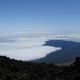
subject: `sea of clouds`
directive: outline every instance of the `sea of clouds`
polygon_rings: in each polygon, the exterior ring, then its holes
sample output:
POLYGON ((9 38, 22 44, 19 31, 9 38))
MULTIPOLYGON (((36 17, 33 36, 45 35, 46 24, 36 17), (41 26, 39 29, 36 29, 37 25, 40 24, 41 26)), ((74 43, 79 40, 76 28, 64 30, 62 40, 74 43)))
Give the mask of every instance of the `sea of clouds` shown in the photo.
POLYGON ((46 56, 52 52, 63 49, 61 47, 57 47, 45 46, 43 45, 47 42, 46 41, 53 39, 54 41, 54 39, 59 40, 68 40, 79 41, 80 39, 80 35, 55 35, 51 33, 46 33, 48 34, 44 33, 18 33, 18 34, 17 33, 13 34, 8 34, 0 35, 0 55, 8 56, 8 57, 20 60, 23 60, 28 61, 37 59, 42 58, 46 56))

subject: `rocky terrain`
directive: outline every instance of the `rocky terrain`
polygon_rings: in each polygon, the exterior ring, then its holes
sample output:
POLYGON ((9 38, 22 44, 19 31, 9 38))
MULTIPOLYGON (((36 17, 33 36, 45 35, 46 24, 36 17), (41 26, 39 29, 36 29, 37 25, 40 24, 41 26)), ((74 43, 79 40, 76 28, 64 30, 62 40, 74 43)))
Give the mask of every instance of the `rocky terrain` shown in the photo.
POLYGON ((0 80, 80 80, 80 57, 76 57, 76 59, 74 63, 70 65, 66 66, 57 66, 53 64, 38 63, 25 62, 12 59, 9 58, 4 56, 0 56, 0 80))

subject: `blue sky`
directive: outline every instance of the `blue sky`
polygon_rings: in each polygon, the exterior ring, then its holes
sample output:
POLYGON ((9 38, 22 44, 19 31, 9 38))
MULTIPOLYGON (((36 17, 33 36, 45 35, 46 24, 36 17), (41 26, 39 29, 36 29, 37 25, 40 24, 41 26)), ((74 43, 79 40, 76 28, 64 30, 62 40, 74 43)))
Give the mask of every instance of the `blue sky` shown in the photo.
POLYGON ((75 33, 80 33, 80 0, 0 0, 0 33, 4 33, 19 32, 45 32, 62 33, 70 33, 68 34, 72 33, 77 34, 75 33))

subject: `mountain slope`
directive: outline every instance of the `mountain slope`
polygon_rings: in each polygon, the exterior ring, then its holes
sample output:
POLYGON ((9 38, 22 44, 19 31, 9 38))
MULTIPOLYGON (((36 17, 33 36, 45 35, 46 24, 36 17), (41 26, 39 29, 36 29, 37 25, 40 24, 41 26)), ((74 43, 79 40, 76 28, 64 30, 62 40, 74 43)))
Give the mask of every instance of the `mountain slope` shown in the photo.
POLYGON ((0 80, 80 80, 80 57, 76 57, 76 61, 71 65, 67 66, 57 66, 53 64, 38 63, 34 63, 28 62, 19 61, 12 59, 6 58, 8 57, 0 56, 0 80))

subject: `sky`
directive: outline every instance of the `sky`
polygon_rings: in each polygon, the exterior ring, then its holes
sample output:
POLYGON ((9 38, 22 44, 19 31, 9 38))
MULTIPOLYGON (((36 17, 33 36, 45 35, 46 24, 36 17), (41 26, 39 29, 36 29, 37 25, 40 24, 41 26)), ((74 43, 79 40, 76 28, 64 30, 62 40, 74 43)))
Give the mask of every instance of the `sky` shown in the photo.
POLYGON ((7 33, 24 32, 49 32, 58 33, 67 34, 65 33, 70 34, 76 34, 78 33, 79 35, 80 31, 79 32, 80 28, 80 0, 0 0, 0 34, 7 33))

